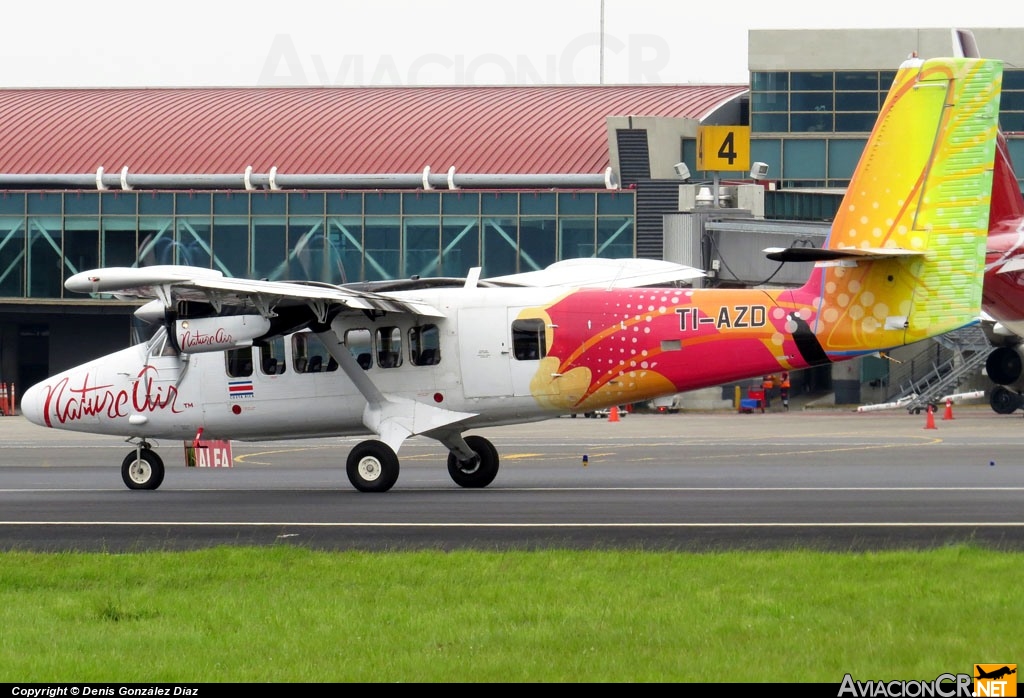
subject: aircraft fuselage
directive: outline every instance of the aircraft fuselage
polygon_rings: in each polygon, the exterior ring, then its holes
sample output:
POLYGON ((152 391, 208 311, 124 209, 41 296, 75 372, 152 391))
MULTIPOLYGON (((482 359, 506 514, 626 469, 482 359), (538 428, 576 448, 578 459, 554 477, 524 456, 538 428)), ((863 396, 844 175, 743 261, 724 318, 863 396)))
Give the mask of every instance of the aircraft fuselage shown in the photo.
MULTIPOLYGON (((771 364, 790 370, 811 365, 794 341, 793 307, 781 308, 773 294, 755 290, 715 291, 713 305, 704 302, 706 291, 679 288, 557 291, 534 288, 442 288, 408 293, 444 311, 446 317, 340 315, 330 325, 339 345, 360 363, 358 369, 384 397, 467 414, 464 426, 482 426, 542 420, 563 413, 641 401, 751 376, 771 364)), ((169 344, 139 344, 52 377, 23 396, 23 410, 30 418, 51 427, 145 438, 191 438, 201 426, 206 438, 260 439, 369 433, 362 416, 372 397, 312 332, 304 331, 228 351, 172 351, 169 344)), ((209 345, 191 334, 194 350, 209 345)))
POLYGON ((1018 335, 1024 335, 1024 265, 1019 261, 1024 252, 1024 220, 1004 220, 992 226, 989 232, 987 244, 986 272, 984 281, 982 303, 985 311, 1009 330, 1018 335))

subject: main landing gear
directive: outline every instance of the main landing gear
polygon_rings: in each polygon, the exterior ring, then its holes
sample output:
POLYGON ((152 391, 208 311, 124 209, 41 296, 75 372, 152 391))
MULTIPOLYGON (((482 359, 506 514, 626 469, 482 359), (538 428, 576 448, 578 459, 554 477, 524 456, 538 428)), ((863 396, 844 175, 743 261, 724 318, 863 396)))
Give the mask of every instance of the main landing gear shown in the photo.
MULTIPOLYGON (((346 469, 350 481, 357 490, 364 492, 386 492, 397 482, 400 468, 398 457, 388 445, 376 440, 367 440, 358 444, 349 452, 346 469)), ((447 461, 449 475, 457 485, 467 488, 484 488, 496 478, 499 466, 499 457, 496 449, 490 441, 480 436, 473 435, 465 437, 465 442, 475 454, 467 460, 460 460, 454 451, 450 452, 447 461)))
POLYGON ((1000 385, 992 389, 990 396, 990 405, 997 414, 1006 415, 1011 414, 1024 405, 1020 394, 1004 386, 1000 385))
POLYGON ((351 483, 358 490, 364 492, 386 492, 396 483, 399 473, 399 460, 394 451, 385 443, 375 440, 367 440, 358 444, 349 452, 346 470, 351 483))
POLYGON ((465 436, 466 444, 475 452, 475 456, 467 461, 460 461, 454 452, 449 453, 447 464, 450 477, 457 484, 466 488, 483 488, 490 484, 497 475, 499 464, 499 457, 496 449, 491 442, 484 438, 476 435, 465 436))

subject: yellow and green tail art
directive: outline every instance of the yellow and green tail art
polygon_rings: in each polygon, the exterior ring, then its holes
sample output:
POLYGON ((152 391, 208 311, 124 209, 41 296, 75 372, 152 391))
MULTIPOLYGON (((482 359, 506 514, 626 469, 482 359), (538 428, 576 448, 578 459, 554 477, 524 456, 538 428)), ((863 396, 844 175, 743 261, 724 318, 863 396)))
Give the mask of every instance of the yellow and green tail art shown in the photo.
POLYGON ((896 330, 899 318, 906 318, 904 344, 965 326, 976 320, 981 296, 1003 63, 990 60, 949 58, 909 62, 900 69, 834 222, 827 247, 911 253, 852 267, 830 266, 823 276, 823 305, 816 331, 827 351, 858 351, 877 343, 873 334, 887 322, 896 330))

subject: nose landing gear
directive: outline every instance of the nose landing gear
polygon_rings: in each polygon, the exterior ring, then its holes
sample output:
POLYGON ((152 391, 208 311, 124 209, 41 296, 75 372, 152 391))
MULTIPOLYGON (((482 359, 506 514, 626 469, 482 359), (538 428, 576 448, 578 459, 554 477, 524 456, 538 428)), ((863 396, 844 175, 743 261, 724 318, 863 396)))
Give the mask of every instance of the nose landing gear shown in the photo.
POLYGON ((131 451, 122 462, 122 478, 127 488, 135 490, 154 490, 158 488, 164 479, 165 469, 163 461, 146 443, 142 443, 139 447, 131 451))

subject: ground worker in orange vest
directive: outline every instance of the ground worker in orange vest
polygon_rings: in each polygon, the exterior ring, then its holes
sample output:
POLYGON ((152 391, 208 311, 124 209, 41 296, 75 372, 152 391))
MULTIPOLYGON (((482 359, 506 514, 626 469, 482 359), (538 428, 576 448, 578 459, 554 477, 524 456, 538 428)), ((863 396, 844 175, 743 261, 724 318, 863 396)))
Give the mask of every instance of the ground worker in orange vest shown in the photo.
POLYGON ((764 408, 770 408, 770 395, 776 384, 777 377, 770 374, 768 374, 763 377, 762 383, 762 387, 764 395, 764 408))
POLYGON ((789 410, 790 379, 789 372, 783 372, 781 377, 780 388, 780 396, 784 409, 789 410))

